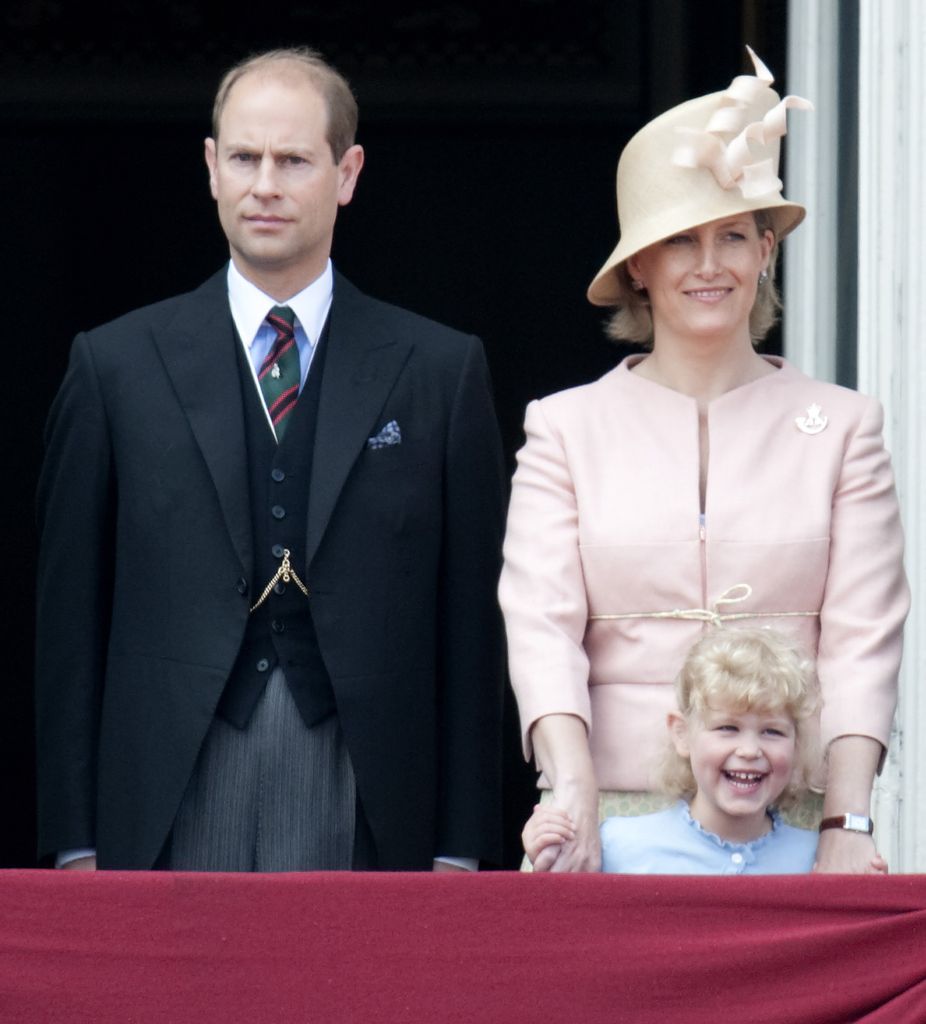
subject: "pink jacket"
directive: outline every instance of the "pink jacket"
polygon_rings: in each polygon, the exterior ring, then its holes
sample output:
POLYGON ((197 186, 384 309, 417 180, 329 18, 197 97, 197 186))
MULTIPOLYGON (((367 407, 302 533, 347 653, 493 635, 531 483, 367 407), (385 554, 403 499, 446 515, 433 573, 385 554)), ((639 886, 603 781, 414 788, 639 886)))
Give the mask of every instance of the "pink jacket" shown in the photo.
POLYGON ((757 616, 744 622, 793 632, 816 653, 824 703, 820 725, 824 744, 839 735, 860 734, 888 743, 895 706, 903 624, 910 601, 902 564, 903 539, 888 454, 881 438, 882 412, 878 402, 841 387, 812 380, 781 359, 771 360, 780 370, 715 399, 709 408, 710 460, 704 527, 699 522, 698 420, 695 400, 629 372, 633 356, 595 382, 530 403, 513 486, 499 592, 508 634, 510 668, 528 758, 532 723, 548 713, 572 713, 586 721, 601 789, 651 789, 651 770, 666 741, 665 715, 673 706, 672 680, 705 624, 693 618, 590 618, 695 609, 757 616), (747 584, 751 594, 734 605, 717 600, 744 595, 747 584))

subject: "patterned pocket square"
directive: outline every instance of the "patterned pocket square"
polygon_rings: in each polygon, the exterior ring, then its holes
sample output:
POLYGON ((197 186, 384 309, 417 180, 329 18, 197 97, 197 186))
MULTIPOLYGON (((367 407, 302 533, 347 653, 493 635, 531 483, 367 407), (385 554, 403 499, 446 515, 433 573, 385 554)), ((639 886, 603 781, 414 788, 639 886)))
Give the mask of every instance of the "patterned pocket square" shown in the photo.
POLYGON ((391 420, 376 434, 368 438, 366 442, 366 447, 370 449, 377 449, 397 445, 401 443, 401 430, 397 421, 391 420))

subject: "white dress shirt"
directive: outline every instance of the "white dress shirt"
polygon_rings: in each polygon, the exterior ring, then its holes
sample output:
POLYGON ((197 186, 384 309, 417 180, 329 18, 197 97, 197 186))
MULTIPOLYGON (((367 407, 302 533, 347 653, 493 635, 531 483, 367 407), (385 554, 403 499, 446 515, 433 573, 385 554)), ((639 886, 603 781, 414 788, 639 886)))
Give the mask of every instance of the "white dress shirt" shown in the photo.
MULTIPOLYGON (((275 329, 265 321, 273 306, 288 306, 295 313, 294 334, 300 361, 300 392, 306 380, 317 345, 331 306, 333 289, 333 269, 329 258, 323 272, 315 281, 290 298, 278 302, 241 275, 233 261, 229 261, 227 276, 229 303, 236 330, 248 356, 255 384, 260 394, 258 373, 276 338, 275 329)), ((272 428, 272 423, 265 407, 265 414, 272 428)))

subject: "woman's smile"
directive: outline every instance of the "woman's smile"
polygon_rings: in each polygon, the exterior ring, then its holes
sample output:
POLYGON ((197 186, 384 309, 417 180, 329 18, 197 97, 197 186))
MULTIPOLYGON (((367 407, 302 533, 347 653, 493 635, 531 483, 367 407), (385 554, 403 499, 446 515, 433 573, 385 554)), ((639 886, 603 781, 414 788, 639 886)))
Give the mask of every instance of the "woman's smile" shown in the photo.
POLYGON ((692 298, 702 302, 711 303, 720 301, 732 291, 732 288, 713 288, 709 289, 693 289, 685 291, 685 294, 692 298))

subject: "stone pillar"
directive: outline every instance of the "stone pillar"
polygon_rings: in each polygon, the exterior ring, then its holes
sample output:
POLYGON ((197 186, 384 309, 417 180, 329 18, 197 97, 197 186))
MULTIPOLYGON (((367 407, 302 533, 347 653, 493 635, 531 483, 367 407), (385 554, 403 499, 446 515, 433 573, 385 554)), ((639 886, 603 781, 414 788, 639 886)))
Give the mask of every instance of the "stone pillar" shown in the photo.
POLYGON ((785 197, 808 207, 808 217, 784 243, 784 294, 783 335, 785 356, 806 374, 822 380, 836 381, 838 309, 837 305, 838 231, 838 127, 839 5, 829 0, 790 0, 788 8, 788 47, 787 92, 809 98, 815 105, 814 112, 789 111, 787 137, 783 140, 785 197))
POLYGON ((926 427, 926 191, 922 180, 926 161, 926 122, 923 115, 923 98, 926 93, 926 6, 919 0, 860 0, 859 11, 858 372, 858 390, 878 396, 886 408, 885 440, 893 455, 907 540, 907 569, 915 601, 907 627, 899 711, 889 758, 876 790, 875 815, 878 842, 895 871, 926 872, 926 605, 923 600, 926 559, 926 481, 924 466, 926 427))

